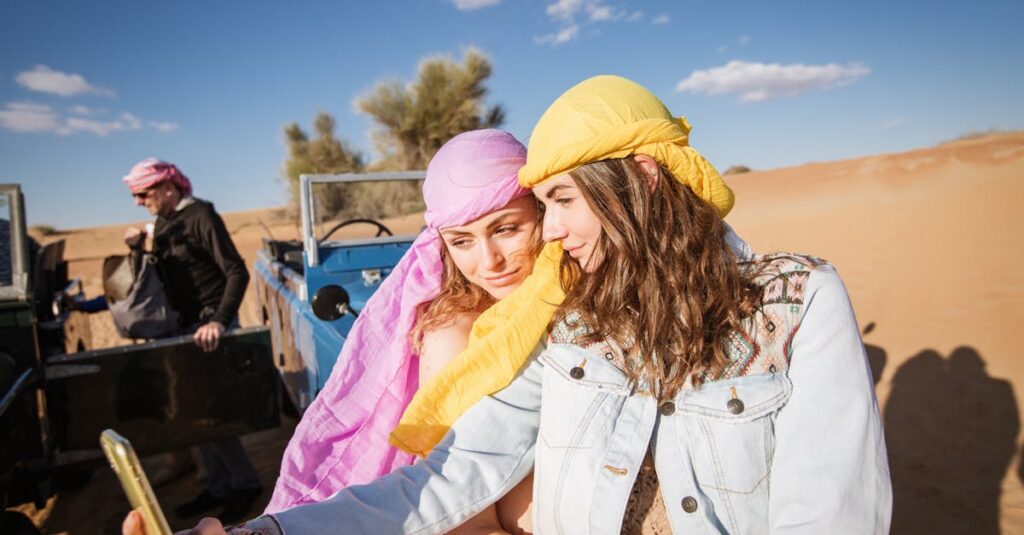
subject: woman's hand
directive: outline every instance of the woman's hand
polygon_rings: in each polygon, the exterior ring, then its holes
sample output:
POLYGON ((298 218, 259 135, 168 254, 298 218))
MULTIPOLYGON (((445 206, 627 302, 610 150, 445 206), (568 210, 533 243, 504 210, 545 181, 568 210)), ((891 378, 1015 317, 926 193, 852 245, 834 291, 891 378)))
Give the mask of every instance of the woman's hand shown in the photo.
POLYGON ((203 518, 193 529, 179 532, 174 535, 227 535, 226 530, 217 518, 203 518))
MULTIPOLYGON (((174 535, 226 535, 226 531, 220 521, 215 518, 204 518, 192 529, 178 532, 174 535)), ((141 509, 137 509, 130 512, 126 517, 122 525, 122 535, 146 535, 141 509)))
POLYGON ((122 524, 122 535, 146 535, 141 509, 135 509, 128 513, 122 524))

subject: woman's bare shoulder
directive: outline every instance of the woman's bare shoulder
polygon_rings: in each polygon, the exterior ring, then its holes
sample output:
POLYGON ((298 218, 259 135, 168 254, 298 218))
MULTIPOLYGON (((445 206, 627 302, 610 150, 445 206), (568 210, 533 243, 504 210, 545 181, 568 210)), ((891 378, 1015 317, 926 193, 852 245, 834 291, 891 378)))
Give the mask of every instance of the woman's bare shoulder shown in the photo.
POLYGON ((472 325, 478 315, 474 313, 463 313, 455 316, 448 322, 423 333, 423 338, 420 353, 420 384, 424 383, 439 371, 468 345, 468 341, 472 325))

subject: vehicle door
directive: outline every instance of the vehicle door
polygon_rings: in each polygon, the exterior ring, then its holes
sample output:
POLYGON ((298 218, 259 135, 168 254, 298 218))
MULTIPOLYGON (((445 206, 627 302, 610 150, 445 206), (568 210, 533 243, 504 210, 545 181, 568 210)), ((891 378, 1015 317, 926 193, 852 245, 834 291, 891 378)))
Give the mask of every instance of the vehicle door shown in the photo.
POLYGON ((279 383, 272 359, 270 335, 266 326, 232 330, 224 334, 217 350, 206 354, 194 344, 191 335, 157 340, 146 343, 53 356, 45 360, 46 394, 51 429, 57 449, 57 464, 68 464, 101 456, 97 439, 104 429, 111 428, 129 439, 140 455, 163 452, 279 426, 279 383))

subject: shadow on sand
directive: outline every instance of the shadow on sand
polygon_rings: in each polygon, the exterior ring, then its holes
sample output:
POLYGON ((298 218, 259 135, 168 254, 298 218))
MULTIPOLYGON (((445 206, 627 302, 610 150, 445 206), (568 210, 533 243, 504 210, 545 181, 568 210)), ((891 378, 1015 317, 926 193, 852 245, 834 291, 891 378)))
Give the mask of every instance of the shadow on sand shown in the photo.
POLYGON ((1024 444, 1023 443, 1020 448, 1021 452, 1020 460, 1019 458, 1018 462, 1018 477, 1022 485, 1024 485, 1024 444))
MULTIPOLYGON (((933 350, 923 350, 899 367, 892 380, 892 389, 884 411, 886 435, 894 495, 892 534, 999 534, 1001 485, 1016 452, 1016 439, 1021 423, 1011 383, 987 375, 984 361, 974 348, 958 347, 947 359, 933 350)), ((885 362, 885 351, 874 346, 874 358, 885 362)), ((877 379, 876 359, 871 361, 877 379)))
MULTIPOLYGON (((877 386, 883 374, 887 361, 887 352, 881 347, 869 344, 865 342, 864 345, 872 374, 873 384, 877 386)), ((866 335, 873 331, 876 324, 872 321, 863 329, 863 334, 866 335)))

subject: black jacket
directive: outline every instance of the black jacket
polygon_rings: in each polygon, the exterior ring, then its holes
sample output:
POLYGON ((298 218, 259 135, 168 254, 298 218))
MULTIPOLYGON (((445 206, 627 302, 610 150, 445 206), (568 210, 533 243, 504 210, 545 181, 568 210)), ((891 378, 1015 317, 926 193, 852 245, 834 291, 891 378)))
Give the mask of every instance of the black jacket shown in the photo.
POLYGON ((159 270, 170 304, 182 315, 181 322, 184 327, 214 320, 228 327, 236 317, 249 280, 249 274, 223 222, 211 203, 195 198, 192 203, 166 217, 158 217, 154 227, 153 250, 158 259, 159 270))

